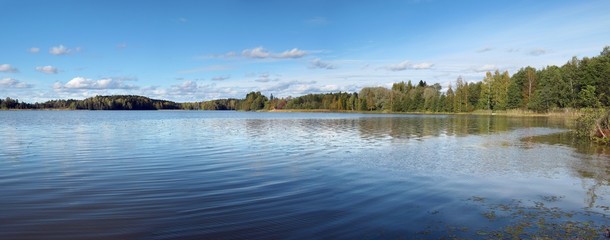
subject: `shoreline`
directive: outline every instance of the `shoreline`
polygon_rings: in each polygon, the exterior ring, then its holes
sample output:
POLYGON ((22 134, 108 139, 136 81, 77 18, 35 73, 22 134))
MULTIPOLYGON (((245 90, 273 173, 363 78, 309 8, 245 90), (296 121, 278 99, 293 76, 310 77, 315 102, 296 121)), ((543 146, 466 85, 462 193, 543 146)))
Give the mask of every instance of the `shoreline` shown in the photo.
POLYGON ((381 111, 358 111, 340 110, 318 109, 273 109, 271 110, 261 110, 257 112, 268 112, 289 113, 293 112, 310 113, 346 113, 369 114, 400 114, 423 115, 473 115, 482 116, 486 115, 493 116, 525 117, 547 117, 570 118, 577 119, 584 111, 577 109, 562 109, 545 113, 537 113, 532 111, 516 110, 491 111, 487 110, 476 110, 472 112, 457 112, 459 113, 451 112, 403 112, 381 111))
MULTIPOLYGON (((470 112, 404 112, 382 111, 359 111, 341 110, 319 109, 273 109, 271 110, 259 110, 254 112, 285 113, 321 113, 372 114, 422 115, 456 115, 497 116, 520 117, 547 117, 562 118, 575 119, 584 114, 583 109, 560 109, 544 113, 539 113, 531 111, 517 110, 516 109, 499 111, 477 110, 470 112)), ((42 109, 0 109, 0 111, 241 111, 239 110, 200 110, 178 109, 139 110, 97 110, 81 109, 59 108, 46 108, 42 109)))

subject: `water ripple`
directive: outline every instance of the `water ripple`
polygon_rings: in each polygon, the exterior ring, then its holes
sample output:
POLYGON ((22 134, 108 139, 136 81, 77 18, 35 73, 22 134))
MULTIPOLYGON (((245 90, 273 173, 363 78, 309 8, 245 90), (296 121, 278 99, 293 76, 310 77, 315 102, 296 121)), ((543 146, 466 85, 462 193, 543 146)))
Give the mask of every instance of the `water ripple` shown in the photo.
POLYGON ((286 239, 321 238, 344 239, 377 238, 413 238, 416 233, 440 222, 458 225, 467 222, 473 226, 489 228, 495 227, 463 201, 475 195, 498 201, 508 198, 537 199, 542 195, 566 196, 560 206, 566 209, 580 209, 585 201, 587 206, 608 206, 607 174, 596 169, 608 169, 607 158, 600 155, 586 155, 562 144, 543 144, 532 140, 533 136, 563 133, 563 125, 548 119, 530 119, 478 116, 454 116, 207 112, 168 111, 164 112, 25 111, 21 112, 0 112, 0 187, 4 190, 0 200, 0 239, 286 239))

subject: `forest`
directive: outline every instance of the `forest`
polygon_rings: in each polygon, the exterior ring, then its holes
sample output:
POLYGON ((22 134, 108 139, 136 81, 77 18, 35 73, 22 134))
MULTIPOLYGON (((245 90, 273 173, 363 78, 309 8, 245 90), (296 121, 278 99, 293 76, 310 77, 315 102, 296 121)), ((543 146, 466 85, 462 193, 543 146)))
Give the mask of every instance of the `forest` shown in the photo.
POLYGON ((53 100, 42 103, 26 103, 10 98, 0 99, 0 109, 47 109, 122 110, 156 110, 173 109, 196 110, 235 110, 248 111, 271 110, 309 110, 354 111, 410 112, 433 113, 450 113, 471 112, 477 110, 499 111, 517 109, 544 113, 553 110, 569 108, 598 108, 610 106, 610 46, 606 46, 598 56, 578 58, 574 57, 561 66, 550 66, 540 69, 528 66, 520 69, 511 75, 506 71, 487 72, 482 81, 466 82, 460 76, 445 90, 438 84, 429 84, 423 80, 415 82, 410 81, 394 83, 390 89, 383 87, 364 87, 359 92, 349 93, 344 92, 332 93, 312 94, 296 97, 276 98, 272 94, 268 97, 259 92, 250 92, 242 99, 220 99, 208 101, 179 103, 132 95, 97 96, 80 100, 53 100))
POLYGON ((113 96, 98 96, 87 98, 83 100, 76 100, 72 99, 66 100, 53 100, 42 103, 35 103, 33 104, 21 102, 16 99, 7 98, 3 100, 0 99, 0 109, 59 109, 82 110, 149 110, 172 109, 182 109, 182 104, 169 101, 151 99, 146 97, 133 95, 115 95, 113 96))

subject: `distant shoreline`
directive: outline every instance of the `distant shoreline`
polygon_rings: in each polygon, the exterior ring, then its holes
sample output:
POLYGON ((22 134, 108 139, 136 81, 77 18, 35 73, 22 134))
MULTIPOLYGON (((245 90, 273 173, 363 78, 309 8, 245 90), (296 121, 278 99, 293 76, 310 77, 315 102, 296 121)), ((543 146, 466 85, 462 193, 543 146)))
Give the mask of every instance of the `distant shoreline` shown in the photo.
MULTIPOLYGON (((321 109, 274 109, 270 110, 259 110, 255 112, 282 113, 330 113, 363 114, 378 114, 417 115, 462 115, 491 116, 527 117, 549 117, 576 118, 582 114, 582 110, 570 109, 560 109, 545 113, 537 113, 532 111, 516 110, 493 111, 479 110, 471 112, 462 112, 458 113, 450 112, 403 112, 381 111, 353 111, 347 110, 343 111, 339 110, 321 109)), ((200 110, 178 109, 139 110, 97 110, 81 109, 59 108, 44 108, 42 109, 0 109, 0 111, 241 111, 239 110, 200 110)))

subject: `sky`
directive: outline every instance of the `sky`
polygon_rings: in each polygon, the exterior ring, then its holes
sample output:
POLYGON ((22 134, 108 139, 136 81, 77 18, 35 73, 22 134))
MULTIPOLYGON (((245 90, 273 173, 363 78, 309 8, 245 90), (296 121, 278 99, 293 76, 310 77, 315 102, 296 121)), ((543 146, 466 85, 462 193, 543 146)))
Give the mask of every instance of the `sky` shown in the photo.
POLYGON ((200 101, 224 98, 243 98, 248 92, 257 91, 277 97, 299 96, 311 93, 344 92, 357 92, 364 87, 390 87, 394 82, 424 80, 429 84, 440 83, 444 90, 460 76, 467 82, 482 81, 486 71, 507 71, 511 74, 526 66, 541 68, 551 65, 563 65, 574 56, 579 58, 597 56, 610 42, 610 1, 562 0, 547 1, 396 0, 379 1, 355 0, 277 0, 208 0, 204 1, 164 0, 135 1, 91 0, 68 1, 64 0, 0 0, 0 98, 9 97, 32 103, 56 99, 82 99, 98 95, 129 94, 181 102, 200 101))

